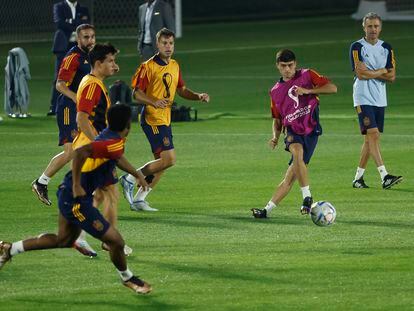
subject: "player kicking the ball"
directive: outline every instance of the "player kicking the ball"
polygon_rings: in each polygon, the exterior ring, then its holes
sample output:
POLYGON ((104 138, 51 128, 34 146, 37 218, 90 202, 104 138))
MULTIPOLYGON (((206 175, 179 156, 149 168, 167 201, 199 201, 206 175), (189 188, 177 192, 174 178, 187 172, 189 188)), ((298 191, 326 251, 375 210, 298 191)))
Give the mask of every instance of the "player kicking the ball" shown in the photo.
POLYGON ((269 214, 283 199, 290 191, 294 183, 297 179, 302 191, 303 201, 300 210, 302 214, 309 214, 313 201, 309 186, 307 171, 307 166, 315 149, 319 137, 322 133, 322 129, 319 123, 319 94, 332 94, 337 92, 337 87, 327 79, 311 69, 297 69, 296 57, 292 51, 285 49, 278 52, 276 56, 276 66, 282 76, 270 91, 272 116, 273 120, 273 136, 268 143, 273 150, 278 144, 282 128, 285 135, 285 150, 290 152, 292 156, 284 178, 275 191, 271 199, 263 209, 252 208, 254 218, 266 218, 269 214))
POLYGON ((131 110, 127 105, 113 105, 108 111, 107 115, 109 126, 98 135, 94 141, 74 150, 73 166, 72 171, 68 172, 58 190, 59 221, 57 234, 48 233, 14 243, 0 242, 0 270, 13 256, 27 251, 60 248, 70 248, 83 230, 100 240, 108 246, 111 260, 118 272, 124 285, 130 288, 137 293, 144 294, 149 293, 152 289, 150 285, 136 276, 128 269, 124 249, 124 240, 116 228, 109 223, 93 205, 93 191, 113 181, 116 175, 116 166, 133 175, 144 188, 148 186, 141 171, 134 168, 123 155, 125 138, 129 133, 131 121, 131 110))

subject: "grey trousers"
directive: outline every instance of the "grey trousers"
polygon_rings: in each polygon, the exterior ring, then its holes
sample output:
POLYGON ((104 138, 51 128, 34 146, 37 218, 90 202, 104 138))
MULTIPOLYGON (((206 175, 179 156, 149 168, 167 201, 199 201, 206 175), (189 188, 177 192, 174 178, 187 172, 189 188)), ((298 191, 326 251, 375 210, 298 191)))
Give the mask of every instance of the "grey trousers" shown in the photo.
POLYGON ((147 60, 156 54, 157 50, 153 45, 145 44, 144 44, 140 52, 141 52, 141 57, 143 62, 147 60))

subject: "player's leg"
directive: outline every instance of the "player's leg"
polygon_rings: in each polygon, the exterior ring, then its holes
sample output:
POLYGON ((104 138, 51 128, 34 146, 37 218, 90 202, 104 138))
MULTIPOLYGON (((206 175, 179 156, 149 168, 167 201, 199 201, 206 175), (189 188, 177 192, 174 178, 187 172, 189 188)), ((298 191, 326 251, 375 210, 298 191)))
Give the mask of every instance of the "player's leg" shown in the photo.
POLYGON ((359 164, 357 168, 355 176, 353 181, 352 184, 354 188, 369 188, 366 184, 363 177, 366 168, 370 155, 370 151, 369 146, 368 139, 367 135, 364 135, 364 141, 362 145, 361 150, 359 164))
POLYGON ((140 169, 147 178, 147 182, 150 184, 150 188, 146 191, 140 187, 136 195, 134 195, 134 187, 135 179, 131 174, 120 177, 120 182, 123 189, 124 195, 130 204, 132 210, 156 211, 156 209, 151 208, 146 200, 146 198, 152 189, 159 181, 164 171, 175 164, 176 160, 176 156, 174 148, 171 126, 151 126, 147 124, 143 124, 142 127, 150 144, 155 160, 148 162, 140 169))
POLYGON ((296 179, 293 169, 292 165, 289 165, 284 178, 281 182, 276 188, 274 192, 270 201, 266 205, 263 209, 255 208, 251 209, 255 218, 266 218, 271 212, 286 196, 290 191, 296 179))
POLYGON ((58 227, 59 225, 58 234, 48 233, 41 234, 36 237, 29 238, 25 240, 12 243, 0 242, 0 268, 14 256, 21 253, 29 251, 59 248, 67 248, 71 247, 78 236, 80 232, 80 228, 72 224, 59 213, 58 227))
POLYGON ((103 236, 99 239, 108 246, 109 250, 110 258, 113 264, 116 268, 121 278, 123 283, 126 287, 130 288, 137 293, 145 294, 150 292, 152 289, 151 285, 135 276, 130 269, 128 269, 126 257, 124 251, 125 244, 123 239, 119 232, 112 226, 110 226, 103 236))

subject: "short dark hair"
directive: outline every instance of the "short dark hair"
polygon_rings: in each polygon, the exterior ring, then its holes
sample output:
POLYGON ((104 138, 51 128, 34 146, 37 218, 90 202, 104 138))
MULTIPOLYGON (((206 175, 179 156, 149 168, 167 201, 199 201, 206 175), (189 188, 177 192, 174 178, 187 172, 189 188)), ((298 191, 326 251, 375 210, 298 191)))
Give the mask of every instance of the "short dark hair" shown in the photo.
POLYGON ((283 62, 287 62, 296 61, 296 57, 293 51, 292 51, 288 49, 283 49, 279 51, 278 51, 276 55, 276 63, 283 62))
POLYGON ((172 36, 175 40, 175 33, 172 31, 164 27, 164 28, 161 29, 161 30, 157 32, 156 37, 157 42, 159 42, 160 38, 163 37, 170 37, 172 36))
POLYGON ((110 54, 115 55, 119 52, 112 44, 108 43, 103 43, 105 44, 96 44, 93 48, 88 54, 90 63, 91 66, 94 67, 96 61, 98 61, 103 62, 107 56, 108 55, 110 54))
POLYGON ((93 25, 89 24, 82 24, 78 26, 77 25, 76 31, 76 35, 79 36, 81 31, 84 30, 91 29, 95 31, 95 27, 93 25))
POLYGON ((108 126, 110 130, 117 132, 121 132, 130 125, 131 115, 131 109, 128 105, 124 104, 113 104, 108 110, 107 114, 108 126))

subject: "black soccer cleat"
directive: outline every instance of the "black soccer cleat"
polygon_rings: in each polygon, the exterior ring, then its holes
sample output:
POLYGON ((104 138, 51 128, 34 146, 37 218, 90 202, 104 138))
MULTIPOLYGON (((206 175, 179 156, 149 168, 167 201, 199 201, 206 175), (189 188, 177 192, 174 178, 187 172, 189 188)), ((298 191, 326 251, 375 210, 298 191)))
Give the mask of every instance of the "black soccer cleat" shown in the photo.
POLYGON ((384 177, 382 184, 383 189, 388 189, 395 185, 399 183, 403 180, 403 177, 401 176, 395 176, 388 174, 384 177))
POLYGON ((313 201, 312 197, 305 197, 303 201, 302 205, 300 209, 300 211, 302 215, 306 215, 310 214, 311 210, 311 207, 313 203, 313 201))
POLYGON ((47 185, 40 184, 38 181, 38 179, 37 179, 32 182, 31 187, 32 190, 37 196, 40 201, 49 206, 52 204, 52 203, 48 197, 48 190, 47 185))
POLYGON ((363 178, 363 176, 357 180, 354 180, 352 185, 354 189, 355 188, 369 188, 368 184, 367 186, 363 178))
POLYGON ((267 218, 267 211, 268 210, 264 209, 253 208, 251 209, 253 217, 256 218, 267 218))
POLYGON ((139 277, 133 276, 128 280, 127 281, 123 281, 123 285, 129 288, 138 294, 145 294, 150 293, 152 289, 151 285, 146 282, 142 280, 139 277))

